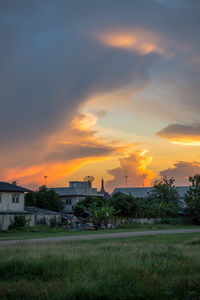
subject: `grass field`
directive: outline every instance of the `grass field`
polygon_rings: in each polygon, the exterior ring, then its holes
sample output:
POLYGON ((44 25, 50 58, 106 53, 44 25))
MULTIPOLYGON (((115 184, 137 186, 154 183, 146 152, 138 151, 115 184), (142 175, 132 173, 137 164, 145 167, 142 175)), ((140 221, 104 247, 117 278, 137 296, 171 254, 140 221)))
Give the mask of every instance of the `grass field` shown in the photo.
POLYGON ((62 227, 51 227, 43 225, 38 225, 34 227, 28 227, 24 229, 20 230, 9 230, 4 232, 0 232, 0 241, 10 240, 25 239, 39 238, 48 237, 71 236, 74 235, 81 235, 106 233, 129 232, 141 231, 146 230, 159 230, 164 229, 162 230, 173 229, 187 229, 200 228, 200 226, 184 225, 173 225, 159 224, 155 225, 143 224, 134 223, 136 224, 126 224, 122 225, 118 228, 114 229, 103 230, 93 231, 71 231, 67 230, 62 227))
POLYGON ((179 300, 200 299, 200 233, 180 234, 125 238, 102 240, 63 242, 44 244, 7 246, 0 248, 0 299, 77 299, 93 300, 100 299, 161 299, 179 300))

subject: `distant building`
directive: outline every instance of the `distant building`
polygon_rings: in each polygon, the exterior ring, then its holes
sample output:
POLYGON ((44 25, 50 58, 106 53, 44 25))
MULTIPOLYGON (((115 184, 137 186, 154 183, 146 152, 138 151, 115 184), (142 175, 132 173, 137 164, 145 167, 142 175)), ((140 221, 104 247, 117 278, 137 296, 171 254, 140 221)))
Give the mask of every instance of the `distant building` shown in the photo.
MULTIPOLYGON (((143 198, 147 196, 150 191, 151 191, 152 187, 129 187, 127 188, 115 188, 111 195, 113 195, 118 192, 120 192, 127 195, 131 194, 133 197, 138 198, 143 198)), ((176 189, 179 195, 179 197, 180 201, 183 203, 184 206, 184 197, 186 192, 188 191, 189 187, 190 186, 177 186, 176 189)))
POLYGON ((64 207, 63 212, 67 213, 71 213, 73 212, 73 208, 78 202, 83 200, 88 196, 99 197, 103 197, 104 195, 105 194, 98 193, 96 188, 92 188, 92 182, 84 181, 73 181, 69 182, 69 187, 65 187, 51 188, 52 189, 57 193, 64 204, 64 207))
POLYGON ((25 192, 29 192, 30 190, 27 189, 16 185, 5 182, 0 182, 0 214, 3 213, 15 213, 24 212, 24 194, 25 192))

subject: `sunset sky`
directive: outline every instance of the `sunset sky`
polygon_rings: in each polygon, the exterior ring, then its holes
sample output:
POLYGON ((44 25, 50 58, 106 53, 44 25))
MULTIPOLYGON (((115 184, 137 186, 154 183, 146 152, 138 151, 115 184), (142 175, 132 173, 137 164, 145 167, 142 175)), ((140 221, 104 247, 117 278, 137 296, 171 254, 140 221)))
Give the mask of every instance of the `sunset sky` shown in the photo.
POLYGON ((11 181, 16 179, 20 185, 32 188, 36 188, 44 183, 44 175, 48 176, 47 183, 48 187, 67 186, 69 180, 80 180, 87 175, 95 176, 94 186, 99 187, 103 176, 109 193, 115 187, 125 187, 125 170, 128 174, 128 186, 150 186, 153 179, 164 175, 176 177, 176 185, 188 185, 188 176, 200 172, 200 0, 194 0, 16 0, 0 0, 0 166, 1 174, 0 181, 11 181))

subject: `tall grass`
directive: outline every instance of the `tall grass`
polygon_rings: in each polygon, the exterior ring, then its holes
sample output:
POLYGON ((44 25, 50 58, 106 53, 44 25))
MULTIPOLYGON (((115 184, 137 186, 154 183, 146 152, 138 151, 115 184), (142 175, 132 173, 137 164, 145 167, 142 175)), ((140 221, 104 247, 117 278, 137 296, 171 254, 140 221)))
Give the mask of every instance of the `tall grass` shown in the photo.
POLYGON ((200 236, 197 234, 185 235, 162 236, 130 238, 125 238, 109 240, 100 240, 76 242, 61 242, 57 243, 2 247, 0 250, 0 299, 85 299, 89 300, 104 299, 186 299, 200 299, 200 236))

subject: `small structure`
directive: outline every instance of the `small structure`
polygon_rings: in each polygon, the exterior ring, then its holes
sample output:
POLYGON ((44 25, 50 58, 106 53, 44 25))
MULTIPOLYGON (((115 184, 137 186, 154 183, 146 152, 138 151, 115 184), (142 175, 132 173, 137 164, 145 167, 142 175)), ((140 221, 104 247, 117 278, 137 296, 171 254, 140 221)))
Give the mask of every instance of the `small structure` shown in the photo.
POLYGON ((69 183, 69 187, 65 187, 51 188, 52 189, 57 193, 64 204, 63 212, 66 213, 73 213, 73 207, 80 201, 84 200, 87 196, 98 197, 103 197, 104 195, 105 194, 98 193, 96 188, 92 188, 92 183, 91 176, 88 176, 83 179, 86 181, 70 181, 69 183))
POLYGON ((5 182, 0 182, 0 214, 5 213, 23 213, 24 211, 24 194, 25 192, 29 192, 31 191, 27 189, 16 185, 5 182))
POLYGON ((62 214, 58 212, 48 210, 32 206, 25 206, 25 210, 27 214, 28 224, 30 226, 34 226, 38 224, 44 224, 50 226, 54 226, 59 225, 62 221, 62 214))
MULTIPOLYGON (((129 187, 127 188, 115 188, 111 195, 113 195, 118 192, 128 195, 132 194, 131 195, 136 198, 143 198, 147 197, 149 192, 151 192, 152 188, 153 187, 129 187)), ((185 206, 184 199, 185 193, 188 191, 189 187, 190 186, 176 186, 176 189, 179 195, 179 199, 182 203, 184 207, 185 206)))
POLYGON ((101 186, 101 190, 99 191, 99 195, 100 194, 104 195, 104 197, 107 201, 110 197, 110 194, 109 193, 105 191, 104 186, 104 180, 102 177, 101 186))

